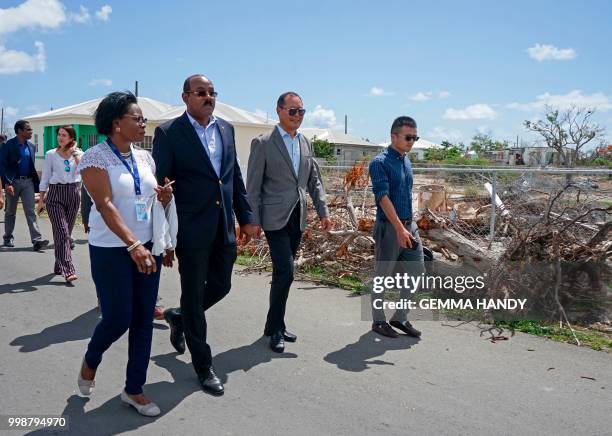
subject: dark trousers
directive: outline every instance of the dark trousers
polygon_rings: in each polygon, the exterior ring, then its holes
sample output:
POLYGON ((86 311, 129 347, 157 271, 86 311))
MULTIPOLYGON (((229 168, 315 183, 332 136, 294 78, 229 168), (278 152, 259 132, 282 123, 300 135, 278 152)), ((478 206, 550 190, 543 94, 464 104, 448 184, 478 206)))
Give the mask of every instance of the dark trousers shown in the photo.
POLYGON ((198 374, 205 373, 212 365, 212 355, 210 347, 207 343, 207 324, 205 311, 221 300, 230 292, 232 269, 237 256, 237 248, 235 243, 226 244, 224 240, 224 220, 221 213, 212 246, 194 249, 177 247, 176 252, 178 261, 181 284, 181 319, 187 346, 191 354, 193 367, 198 374))
MULTIPOLYGON (((92 276, 101 304, 102 318, 96 327, 89 343, 85 358, 87 365, 94 369, 99 366, 104 352, 129 329, 128 361, 126 375, 125 391, 132 395, 140 394, 145 381, 151 350, 154 309, 158 292, 161 267, 161 257, 156 256, 157 272, 149 275, 138 272, 136 265, 131 258, 125 247, 104 248, 89 245, 92 276)), ((153 244, 149 243, 145 246, 150 250, 153 244)))
POLYGON ((289 291, 294 278, 294 261, 300 242, 302 234, 300 227, 300 205, 298 204, 294 209, 286 225, 282 229, 274 231, 265 231, 265 235, 269 246, 273 269, 270 293, 270 304, 265 327, 264 334, 271 335, 277 332, 286 330, 284 319, 289 291))
POLYGON ((80 187, 78 183, 70 184, 50 184, 45 200, 46 208, 51 222, 55 249, 55 261, 54 272, 65 277, 75 274, 75 270, 71 253, 71 235, 75 222, 80 203, 80 187))

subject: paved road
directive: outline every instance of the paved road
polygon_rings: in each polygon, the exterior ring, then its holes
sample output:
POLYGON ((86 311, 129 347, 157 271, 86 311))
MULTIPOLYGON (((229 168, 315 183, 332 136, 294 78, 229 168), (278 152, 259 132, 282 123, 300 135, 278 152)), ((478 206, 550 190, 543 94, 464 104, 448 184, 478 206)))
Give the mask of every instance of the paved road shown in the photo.
MULTIPOLYGON (((287 316, 290 328, 300 336, 297 344, 289 344, 282 356, 269 351, 261 335, 267 306, 269 275, 234 276, 232 293, 207 314, 216 368, 226 384, 226 395, 217 399, 202 392, 191 368, 189 354, 178 356, 169 343, 169 332, 165 323, 156 323, 146 393, 158 403, 164 413, 156 419, 142 417, 120 404, 127 354, 127 341, 125 337, 109 349, 99 369, 95 394, 89 399, 77 395, 76 376, 89 336, 97 321, 95 292, 90 275, 85 235, 77 229, 76 265, 80 278, 72 288, 52 274, 53 252, 32 253, 23 216, 18 217, 15 249, 0 251, 0 414, 68 414, 71 434, 224 435, 404 435, 408 434, 457 435, 595 435, 612 434, 612 360, 611 355, 522 334, 495 344, 482 338, 474 326, 452 328, 433 321, 415 323, 423 332, 422 340, 380 338, 369 331, 369 323, 360 321, 360 301, 341 290, 318 287, 304 282, 293 285, 287 316)), ((178 302, 178 275, 176 269, 162 271, 161 296, 166 307, 178 302)), ((43 234, 51 236, 49 221, 41 220, 43 234)))

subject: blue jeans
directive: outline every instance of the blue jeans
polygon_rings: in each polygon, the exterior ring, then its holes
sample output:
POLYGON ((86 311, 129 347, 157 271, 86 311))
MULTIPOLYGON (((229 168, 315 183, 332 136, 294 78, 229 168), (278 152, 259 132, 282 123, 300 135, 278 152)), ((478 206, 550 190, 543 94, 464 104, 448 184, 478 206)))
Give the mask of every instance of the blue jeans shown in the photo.
MULTIPOLYGON (((142 393, 142 387, 145 383, 151 348, 154 310, 158 292, 161 267, 161 256, 155 257, 158 271, 149 275, 138 272, 137 267, 131 258, 125 247, 98 247, 89 245, 92 275, 100 301, 102 318, 96 327, 89 343, 85 358, 87 365, 95 370, 101 362, 103 353, 129 329, 128 362, 127 366, 125 390, 128 394, 135 395, 142 393)), ((147 243, 144 247, 151 249, 152 243, 147 243)))

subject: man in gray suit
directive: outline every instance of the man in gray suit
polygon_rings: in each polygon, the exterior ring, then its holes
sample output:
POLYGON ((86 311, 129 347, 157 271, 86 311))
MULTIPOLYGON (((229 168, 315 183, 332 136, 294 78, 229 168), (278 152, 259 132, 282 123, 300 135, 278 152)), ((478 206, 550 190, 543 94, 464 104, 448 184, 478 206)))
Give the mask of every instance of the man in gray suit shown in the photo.
POLYGON ((269 246, 273 269, 269 309, 264 334, 271 337, 270 344, 272 350, 281 354, 284 350, 284 341, 295 342, 298 338, 286 329, 284 318, 288 293, 294 277, 294 259, 306 224, 307 210, 306 190, 310 194, 320 221, 320 228, 325 231, 331 230, 332 224, 326 204, 325 193, 318 165, 314 158, 311 143, 297 131, 304 118, 305 110, 300 96, 294 92, 285 92, 278 98, 276 110, 279 118, 279 124, 268 134, 259 136, 252 141, 247 172, 247 194, 253 210, 254 221, 257 237, 263 228, 269 246))

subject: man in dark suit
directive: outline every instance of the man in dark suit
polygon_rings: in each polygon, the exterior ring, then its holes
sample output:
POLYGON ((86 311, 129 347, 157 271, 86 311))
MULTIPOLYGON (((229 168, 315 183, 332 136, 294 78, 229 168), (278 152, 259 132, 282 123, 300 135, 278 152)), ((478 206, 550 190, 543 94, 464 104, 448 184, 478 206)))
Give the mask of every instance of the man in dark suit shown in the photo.
POLYGON ((237 158, 233 125, 213 115, 217 94, 211 81, 199 73, 186 79, 183 86, 182 98, 188 108, 183 115, 161 125, 156 129, 153 144, 153 156, 156 163, 158 180, 163 182, 166 177, 177 182, 173 185, 178 217, 177 255, 181 280, 181 293, 180 312, 170 308, 165 315, 171 327, 171 341, 179 353, 184 352, 183 331, 192 357, 192 363, 204 390, 215 395, 223 395, 224 387, 214 371, 210 346, 206 343, 207 329, 205 311, 223 298, 230 291, 232 268, 237 256, 236 238, 233 211, 244 233, 253 235, 252 214, 237 158))
POLYGON ((268 134, 259 136, 252 141, 248 167, 247 186, 250 201, 253 208, 257 237, 263 228, 269 246, 273 269, 270 293, 270 305, 263 334, 270 336, 270 348, 276 352, 284 352, 284 341, 295 342, 298 338, 286 329, 284 317, 289 290, 294 278, 294 261, 306 223, 307 215, 307 201, 306 192, 310 194, 313 204, 320 219, 320 228, 326 231, 331 230, 332 224, 326 204, 326 197, 318 165, 314 157, 313 150, 309 140, 298 132, 305 113, 300 96, 293 92, 285 92, 278 99, 276 108, 280 123, 268 134))
POLYGON ((39 191, 39 177, 34 165, 36 148, 29 140, 32 136, 32 129, 29 122, 22 120, 18 120, 14 128, 17 136, 9 140, 0 147, 0 175, 6 193, 5 230, 3 241, 3 247, 14 247, 13 238, 13 233, 15 225, 17 206, 20 198, 23 205, 34 251, 38 251, 48 245, 49 240, 43 240, 38 225, 35 209, 35 193, 39 191))

